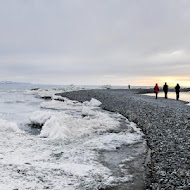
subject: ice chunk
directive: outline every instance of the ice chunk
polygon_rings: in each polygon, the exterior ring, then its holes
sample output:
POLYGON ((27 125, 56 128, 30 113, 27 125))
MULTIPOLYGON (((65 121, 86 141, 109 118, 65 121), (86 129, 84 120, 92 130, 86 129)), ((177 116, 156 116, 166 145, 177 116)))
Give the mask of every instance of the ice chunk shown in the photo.
POLYGON ((97 107, 101 105, 102 104, 99 100, 92 98, 90 102, 90 106, 96 106, 97 107))
POLYGON ((29 90, 27 90, 23 93, 30 95, 36 95, 37 97, 44 98, 51 98, 56 94, 64 92, 77 91, 85 88, 78 86, 70 85, 68 86, 58 88, 48 89, 43 89, 37 88, 29 90))
POLYGON ((77 101, 71 100, 68 99, 68 98, 56 96, 54 96, 55 100, 58 97, 59 100, 62 100, 60 101, 54 100, 50 101, 41 103, 41 108, 52 109, 59 110, 63 110, 67 109, 74 110, 82 111, 84 114, 85 115, 89 115, 84 113, 88 112, 89 114, 91 108, 97 107, 101 105, 101 102, 93 98, 92 98, 90 102, 87 101, 83 103, 83 104, 77 101), (92 107, 88 109, 88 108, 85 107, 92 107), (89 110, 87 112, 87 109, 89 110), (83 112, 82 110, 83 108, 83 112))
POLYGON ((65 98, 61 96, 55 95, 53 95, 52 98, 53 100, 64 101, 65 98))
POLYGON ((37 111, 33 113, 29 118, 29 119, 31 123, 32 124, 37 125, 41 125, 45 123, 49 118, 50 120, 50 118, 53 114, 52 112, 42 111, 37 111))
POLYGON ((98 100, 93 98, 89 101, 91 102, 87 101, 83 102, 83 105, 88 106, 95 107, 99 107, 102 103, 98 100))
POLYGON ((74 101, 64 98, 64 101, 61 102, 59 101, 54 100, 47 102, 40 103, 42 104, 40 106, 43 108, 50 109, 61 110, 65 109, 80 110, 81 112, 82 107, 78 107, 82 105, 80 102, 74 101))
POLYGON ((90 109, 92 108, 85 106, 83 106, 82 109, 82 115, 85 116, 91 116, 95 115, 95 112, 90 109))
POLYGON ((102 133, 108 131, 108 130, 117 128, 119 125, 119 121, 116 120, 112 118, 108 115, 100 112, 94 112, 94 114, 91 118, 90 116, 82 118, 75 118, 71 116, 64 113, 56 113, 58 114, 52 116, 49 120, 46 121, 42 128, 40 136, 43 137, 47 137, 53 139, 58 139, 69 140, 74 139, 94 133, 102 133))
POLYGON ((5 131, 10 132, 21 132, 21 131, 18 127, 16 123, 7 121, 5 120, 0 119, 0 132, 7 132, 5 131))

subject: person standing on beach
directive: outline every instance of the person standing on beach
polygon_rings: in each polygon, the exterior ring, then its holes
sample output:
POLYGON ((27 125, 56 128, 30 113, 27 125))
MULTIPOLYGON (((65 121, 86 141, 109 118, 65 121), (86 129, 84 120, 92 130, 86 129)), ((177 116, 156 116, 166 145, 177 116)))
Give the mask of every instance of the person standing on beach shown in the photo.
POLYGON ((178 83, 175 88, 176 94, 176 100, 180 99, 179 98, 180 87, 178 83))
POLYGON ((157 82, 154 88, 154 91, 156 95, 156 100, 157 98, 157 97, 159 90, 159 89, 157 82))
POLYGON ((167 99, 168 87, 167 83, 165 83, 164 87, 163 85, 163 90, 165 94, 165 98, 167 99))

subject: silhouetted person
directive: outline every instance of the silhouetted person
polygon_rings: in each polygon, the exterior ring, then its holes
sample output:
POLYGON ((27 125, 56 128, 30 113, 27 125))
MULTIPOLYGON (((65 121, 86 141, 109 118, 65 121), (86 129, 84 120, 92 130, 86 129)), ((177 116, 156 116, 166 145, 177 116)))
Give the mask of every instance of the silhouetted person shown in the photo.
POLYGON ((167 98, 168 88, 168 86, 166 82, 164 86, 163 85, 163 90, 165 94, 165 98, 167 98))
POLYGON ((178 83, 175 88, 176 94, 176 100, 178 100, 179 99, 180 87, 178 83))
POLYGON ((130 89, 130 85, 128 85, 128 89, 130 89))
POLYGON ((158 95, 159 89, 157 82, 154 88, 154 91, 156 95, 156 100, 158 95))

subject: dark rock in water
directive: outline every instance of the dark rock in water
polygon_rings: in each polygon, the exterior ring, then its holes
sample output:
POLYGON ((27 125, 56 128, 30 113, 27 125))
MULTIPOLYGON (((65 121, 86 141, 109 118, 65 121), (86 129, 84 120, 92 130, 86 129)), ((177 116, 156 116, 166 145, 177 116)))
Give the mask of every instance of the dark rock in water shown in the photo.
POLYGON ((155 190, 160 189, 190 189, 190 167, 189 163, 190 153, 190 119, 190 106, 185 105, 183 101, 177 101, 169 99, 160 98, 156 100, 155 98, 137 94, 146 91, 142 89, 138 90, 114 90, 110 89, 108 90, 90 90, 71 92, 60 94, 70 99, 81 101, 81 102, 88 101, 92 98, 95 98, 102 102, 101 107, 107 110, 117 112, 128 118, 131 121, 136 122, 143 131, 145 135, 148 145, 151 150, 151 163, 149 163, 150 175, 146 177, 147 181, 151 180, 147 189, 151 189, 155 190))
POLYGON ((51 100, 53 98, 50 96, 41 96, 42 99, 51 100))
POLYGON ((29 126, 32 128, 36 128, 41 129, 43 125, 43 124, 36 123, 33 123, 28 125, 29 126))
POLYGON ((39 88, 32 88, 34 89, 30 89, 33 91, 39 90, 39 88))
POLYGON ((55 98, 54 100, 64 102, 64 99, 59 98, 55 98))

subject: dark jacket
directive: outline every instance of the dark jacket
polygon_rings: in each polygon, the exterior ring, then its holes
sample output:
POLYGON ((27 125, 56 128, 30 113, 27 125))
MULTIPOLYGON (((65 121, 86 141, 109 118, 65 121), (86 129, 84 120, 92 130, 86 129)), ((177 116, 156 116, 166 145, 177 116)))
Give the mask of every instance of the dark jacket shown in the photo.
POLYGON ((168 85, 165 84, 163 87, 163 90, 166 94, 168 91, 168 85))
POLYGON ((175 88, 176 93, 179 93, 180 91, 180 87, 178 83, 175 88))

